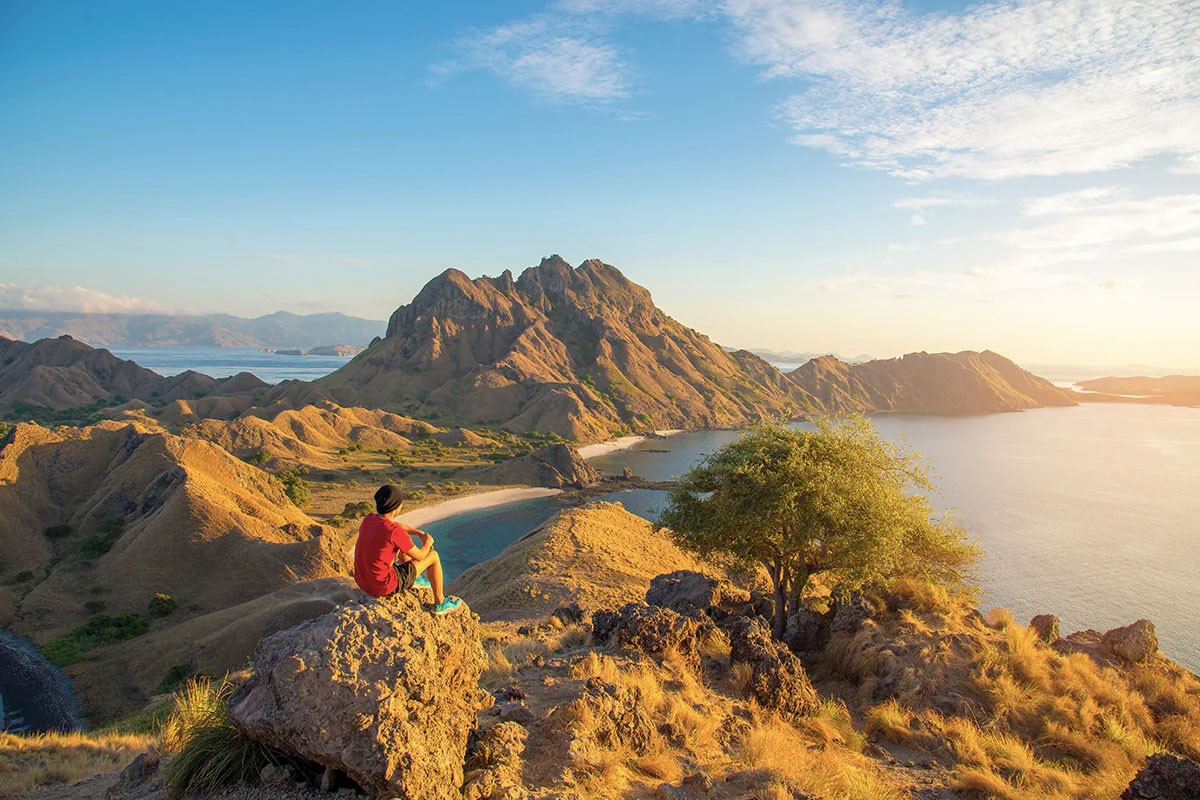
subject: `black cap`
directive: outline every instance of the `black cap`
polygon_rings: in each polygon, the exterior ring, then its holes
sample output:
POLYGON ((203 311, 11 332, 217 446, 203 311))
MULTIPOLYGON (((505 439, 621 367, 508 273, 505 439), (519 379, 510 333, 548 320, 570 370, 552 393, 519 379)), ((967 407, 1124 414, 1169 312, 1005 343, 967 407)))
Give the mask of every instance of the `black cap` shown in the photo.
POLYGON ((385 515, 394 511, 400 506, 403 500, 403 492, 397 485, 388 484, 380 487, 374 495, 377 511, 380 515, 385 515))

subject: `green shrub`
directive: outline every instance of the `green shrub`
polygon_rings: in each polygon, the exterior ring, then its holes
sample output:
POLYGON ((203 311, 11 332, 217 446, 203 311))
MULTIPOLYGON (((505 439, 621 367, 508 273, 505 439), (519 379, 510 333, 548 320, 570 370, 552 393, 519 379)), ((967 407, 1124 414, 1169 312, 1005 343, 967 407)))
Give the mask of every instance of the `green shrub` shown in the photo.
POLYGON ((70 526, 66 524, 60 524, 46 528, 43 533, 46 538, 51 539, 60 539, 71 535, 74 529, 70 526))
POLYGON ((308 501, 310 494, 310 490, 304 476, 308 474, 307 468, 301 467, 280 471, 276 476, 283 486, 286 496, 298 507, 303 507, 308 501))
POLYGON ((195 675, 195 671, 190 663, 171 666, 158 685, 155 690, 155 694, 166 694, 175 691, 186 681, 195 675))
POLYGON ((31 571, 26 570, 18 573, 11 578, 11 583, 16 584, 27 582, 33 579, 34 573, 31 571))
POLYGON ((89 600, 84 603, 85 610, 92 614, 96 614, 104 611, 106 607, 106 603, 101 600, 89 600))
POLYGON ((156 593, 149 602, 148 606, 148 610, 151 616, 157 618, 163 617, 168 615, 175 611, 178 605, 176 600, 170 595, 163 593, 156 593))
POLYGON ((245 737, 232 722, 226 705, 233 685, 224 680, 217 683, 205 680, 192 679, 176 694, 175 707, 164 727, 162 740, 166 751, 174 755, 165 768, 164 785, 168 798, 176 800, 187 795, 207 796, 225 787, 244 782, 256 782, 263 768, 268 765, 281 765, 289 762, 286 756, 245 737))
POLYGON ((109 516, 104 519, 99 526, 97 535, 89 537, 83 541, 80 547, 80 558, 85 562, 91 562, 108 552, 124 532, 126 522, 122 516, 109 516))
POLYGON ((87 652, 96 648, 126 640, 145 633, 149 627, 149 620, 134 614, 125 613, 116 616, 98 614, 90 619, 87 623, 50 642, 42 648, 42 652, 49 661, 59 666, 65 666, 80 661, 87 652))
POLYGON ((258 451, 244 458, 244 461, 249 464, 255 466, 261 466, 267 459, 267 455, 262 451, 258 451))
POLYGON ((359 502, 350 502, 346 503, 342 512, 341 516, 348 518, 355 518, 374 513, 375 509, 374 503, 370 501, 361 501, 359 502))

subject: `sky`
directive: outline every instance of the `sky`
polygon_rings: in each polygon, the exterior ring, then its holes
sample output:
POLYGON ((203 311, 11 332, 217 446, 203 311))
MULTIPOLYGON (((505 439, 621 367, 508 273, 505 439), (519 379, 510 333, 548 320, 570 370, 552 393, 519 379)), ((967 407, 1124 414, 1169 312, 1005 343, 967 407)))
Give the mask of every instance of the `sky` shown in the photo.
POLYGON ((1011 0, 979 3, 776 0, 313 1, 263 2, 0 0, 0 309, 262 313, 338 311, 382 320, 447 266, 475 275, 519 271, 556 252, 572 263, 599 257, 647 288, 667 313, 729 346, 886 357, 917 350, 993 349, 1024 363, 1143 364, 1200 369, 1200 0, 1011 0))

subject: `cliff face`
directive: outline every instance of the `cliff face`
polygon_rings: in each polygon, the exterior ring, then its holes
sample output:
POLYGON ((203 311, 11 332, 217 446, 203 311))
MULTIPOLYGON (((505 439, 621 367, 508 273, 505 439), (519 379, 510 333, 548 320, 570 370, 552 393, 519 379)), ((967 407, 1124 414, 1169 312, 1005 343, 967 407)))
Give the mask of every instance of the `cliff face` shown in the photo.
POLYGON ((514 279, 512 273, 474 279, 450 269, 429 282, 414 299, 391 315, 386 337, 318 384, 344 404, 389 407, 422 417, 444 416, 463 422, 502 424, 512 430, 554 432, 578 440, 598 440, 626 428, 716 427, 738 425, 766 416, 791 415, 797 410, 791 386, 764 361, 746 352, 730 354, 701 334, 676 322, 655 306, 648 291, 627 279, 617 268, 592 259, 574 268, 554 255, 514 279))
POLYGON ((847 364, 832 356, 817 357, 787 375, 801 392, 801 402, 809 411, 842 412, 885 411, 940 414, 983 413, 1075 404, 1073 394, 1021 368, 1008 359, 990 351, 965 351, 957 353, 912 353, 896 359, 875 360, 860 364, 847 364))

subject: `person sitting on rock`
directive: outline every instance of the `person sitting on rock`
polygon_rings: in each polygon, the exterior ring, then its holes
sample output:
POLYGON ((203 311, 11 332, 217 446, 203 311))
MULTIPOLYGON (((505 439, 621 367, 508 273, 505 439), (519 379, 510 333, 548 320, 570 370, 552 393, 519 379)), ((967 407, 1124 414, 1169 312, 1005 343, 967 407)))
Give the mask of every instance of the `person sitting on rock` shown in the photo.
POLYGON ((377 513, 367 515, 361 523, 355 546, 354 576, 359 588, 371 596, 384 597, 413 588, 432 588, 434 599, 433 613, 439 615, 455 611, 463 605, 458 598, 444 596, 443 577, 440 555, 433 549, 434 540, 431 535, 397 521, 403 502, 403 494, 399 487, 389 484, 381 487, 374 495, 377 513), (421 539, 422 545, 418 548, 413 541, 414 536, 421 539))

